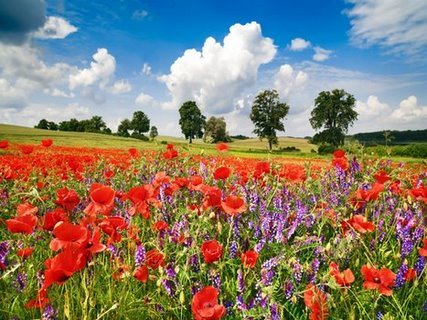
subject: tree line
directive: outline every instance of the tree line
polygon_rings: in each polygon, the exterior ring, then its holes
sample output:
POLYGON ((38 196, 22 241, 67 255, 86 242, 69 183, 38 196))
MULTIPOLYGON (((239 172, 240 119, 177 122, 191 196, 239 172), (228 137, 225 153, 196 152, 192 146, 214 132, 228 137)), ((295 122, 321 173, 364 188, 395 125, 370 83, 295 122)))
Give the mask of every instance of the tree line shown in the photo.
MULTIPOLYGON (((357 120, 358 113, 354 110, 356 100, 352 95, 341 89, 337 89, 330 91, 322 91, 315 100, 309 121, 313 129, 319 131, 312 137, 311 141, 324 147, 336 148, 342 145, 349 127, 357 120)), ((290 107, 287 103, 281 102, 278 92, 274 90, 265 90, 257 95, 252 105, 250 118, 255 127, 253 131, 260 139, 267 139, 269 149, 278 144, 277 131, 285 131, 283 121, 289 113, 290 107)), ((185 101, 179 109, 179 124, 185 139, 192 143, 195 138, 203 139, 203 141, 213 143, 230 141, 231 139, 227 131, 225 118, 211 116, 207 121, 195 101, 185 101)), ((125 137, 132 137, 145 140, 154 139, 158 136, 158 128, 150 125, 150 120, 143 111, 134 111, 132 119, 123 119, 118 126, 117 135, 125 137), (149 131, 148 137, 144 136, 149 131)), ((94 116, 90 119, 80 121, 74 118, 67 121, 63 121, 58 124, 42 119, 35 127, 41 129, 67 131, 90 132, 112 134, 111 130, 106 125, 101 116, 94 116)))

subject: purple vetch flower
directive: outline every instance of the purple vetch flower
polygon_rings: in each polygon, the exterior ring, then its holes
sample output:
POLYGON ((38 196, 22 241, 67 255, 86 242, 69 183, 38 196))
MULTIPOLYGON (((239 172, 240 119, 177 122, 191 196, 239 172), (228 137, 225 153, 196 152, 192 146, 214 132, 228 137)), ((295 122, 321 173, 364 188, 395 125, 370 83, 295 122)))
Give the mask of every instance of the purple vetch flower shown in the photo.
POLYGON ((197 254, 193 254, 195 255, 190 256, 188 263, 190 267, 191 267, 193 272, 198 272, 199 268, 199 259, 197 254))
POLYGON ((403 259, 407 257, 412 252, 414 248, 414 244, 410 238, 406 238, 408 239, 405 239, 402 245, 401 250, 401 258, 403 259))
POLYGON ((303 269, 301 265, 297 259, 296 263, 295 261, 292 266, 293 270, 293 275, 295 279, 297 284, 299 284, 301 282, 303 274, 303 269))
POLYGON ((164 279, 162 281, 163 287, 164 287, 166 291, 169 296, 174 296, 175 294, 175 284, 172 280, 164 279))
POLYGON ((145 248, 143 244, 139 245, 138 245, 135 252, 135 264, 137 267, 141 265, 142 265, 145 260, 145 255, 146 253, 145 248))
POLYGON ((238 294, 236 298, 236 305, 239 311, 240 310, 248 310, 248 306, 244 301, 243 296, 242 294, 238 294))
POLYGON ((233 259, 237 257, 238 247, 238 243, 235 241, 233 241, 230 246, 229 251, 230 249, 230 257, 233 259))
POLYGON ((288 280, 287 280, 284 285, 284 291, 286 299, 290 300, 293 295, 294 287, 292 281, 288 280))
POLYGON ((255 192, 251 192, 249 196, 249 204, 248 211, 251 212, 255 212, 259 204, 260 198, 259 200, 259 195, 255 192))
POLYGON ((376 319, 378 320, 382 320, 384 315, 383 315, 381 311, 378 311, 376 314, 376 319))
POLYGON ((414 267, 416 271, 418 277, 420 277, 424 269, 425 265, 425 260, 423 256, 419 256, 416 262, 415 263, 414 267))
POLYGON ((261 251, 264 246, 266 242, 267 241, 263 238, 255 245, 254 250, 255 251, 258 253, 261 251))
POLYGON ((169 279, 171 279, 171 280, 176 278, 176 273, 172 263, 171 263, 167 264, 167 265, 165 269, 166 274, 169 279))
POLYGON ((406 281, 405 279, 405 275, 408 270, 408 267, 406 263, 403 263, 399 269, 396 275, 394 288, 399 289, 397 288, 401 288, 404 285, 406 281))
POLYGON ((0 242, 0 270, 4 269, 6 268, 8 264, 7 260, 7 256, 9 252, 9 245, 7 241, 2 241, 4 242, 0 242))
POLYGON ((269 286, 273 283, 273 279, 275 275, 275 271, 271 270, 267 270, 263 269, 261 271, 262 284, 265 286, 269 286))
POLYGON ((23 292, 25 289, 27 285, 27 276, 25 272, 18 272, 16 278, 13 283, 14 288, 19 292, 23 292))
POLYGON ((238 293, 243 293, 245 290, 245 285, 244 281, 243 272, 240 268, 237 273, 237 289, 238 293))
POLYGON ((280 320, 280 315, 278 311, 278 307, 276 303, 273 303, 270 307, 271 320, 280 320))
POLYGON ((42 315, 42 320, 56 320, 58 315, 58 311, 55 309, 49 304, 45 308, 42 315))
POLYGON ((120 251, 117 247, 112 244, 111 244, 107 246, 107 250, 111 252, 111 254, 115 257, 119 257, 120 255, 120 251))
POLYGON ((211 269, 210 272, 211 281, 212 281, 214 287, 219 291, 221 290, 222 284, 221 277, 219 273, 218 273, 213 269, 211 269))
POLYGON ((319 265, 320 265, 319 259, 315 258, 311 264, 311 271, 309 275, 309 282, 313 284, 314 284, 317 273, 319 269, 319 265))
POLYGON ((199 292, 201 288, 200 283, 196 282, 195 283, 194 282, 192 286, 191 284, 191 294, 194 295, 198 292, 199 292))

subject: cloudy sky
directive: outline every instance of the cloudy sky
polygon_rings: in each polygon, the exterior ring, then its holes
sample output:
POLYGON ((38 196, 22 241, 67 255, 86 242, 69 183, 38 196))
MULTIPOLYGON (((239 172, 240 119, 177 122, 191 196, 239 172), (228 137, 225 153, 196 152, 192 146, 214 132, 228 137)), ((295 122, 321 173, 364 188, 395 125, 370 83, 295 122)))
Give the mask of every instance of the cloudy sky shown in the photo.
POLYGON ((131 117, 135 110, 143 110, 162 135, 180 135, 177 110, 186 100, 195 100, 206 116, 225 116, 229 133, 251 135, 253 126, 249 119, 250 109, 255 96, 262 90, 277 89, 281 99, 290 105, 290 112, 285 121, 286 135, 301 136, 314 134, 308 122, 315 98, 321 91, 342 88, 356 97, 359 119, 349 133, 390 129, 419 129, 427 127, 427 0, 346 0, 312 1, 239 0, 233 1, 211 0, 91 0, 0 0, 0 122, 33 126, 42 118, 57 122, 75 117, 82 120, 100 114, 114 132, 122 119, 131 117))

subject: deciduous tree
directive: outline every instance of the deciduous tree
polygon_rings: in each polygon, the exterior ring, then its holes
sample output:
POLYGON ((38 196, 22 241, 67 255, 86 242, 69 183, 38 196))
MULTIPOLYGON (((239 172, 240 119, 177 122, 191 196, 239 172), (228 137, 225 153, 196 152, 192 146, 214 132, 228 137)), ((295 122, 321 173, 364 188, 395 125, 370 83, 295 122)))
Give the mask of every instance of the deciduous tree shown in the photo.
POLYGON ((195 101, 187 101, 181 106, 179 110, 180 118, 179 123, 181 127, 182 132, 187 140, 188 138, 191 144, 193 138, 203 138, 203 131, 205 127, 206 122, 206 118, 201 112, 197 105, 195 101))

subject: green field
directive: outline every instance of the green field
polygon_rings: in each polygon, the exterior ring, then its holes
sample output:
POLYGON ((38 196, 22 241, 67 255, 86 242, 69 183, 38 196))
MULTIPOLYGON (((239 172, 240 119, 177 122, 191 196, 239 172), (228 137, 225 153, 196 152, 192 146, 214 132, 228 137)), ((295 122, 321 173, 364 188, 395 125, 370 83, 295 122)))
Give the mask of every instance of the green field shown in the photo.
MULTIPOLYGON (((0 140, 8 140, 10 144, 40 144, 41 139, 50 138, 54 140, 54 144, 60 146, 79 146, 90 147, 113 148, 128 148, 132 147, 150 149, 164 149, 165 142, 174 144, 190 151, 199 152, 203 151, 207 153, 215 152, 215 144, 204 143, 201 139, 195 139, 191 145, 184 138, 180 138, 167 136, 158 136, 154 142, 146 142, 132 138, 128 138, 94 133, 78 132, 53 131, 10 125, 0 124, 0 140)), ((300 138, 279 137, 279 147, 274 149, 277 155, 284 156, 288 155, 293 156, 309 156, 312 149, 317 150, 317 146, 308 143, 308 140, 300 138), (302 152, 279 152, 277 148, 284 148, 287 147, 294 147, 300 149, 302 152)), ((268 150, 268 145, 266 140, 261 141, 255 138, 245 140, 238 140, 228 143, 230 149, 230 153, 238 155, 247 155, 255 157, 263 157, 268 150)))

